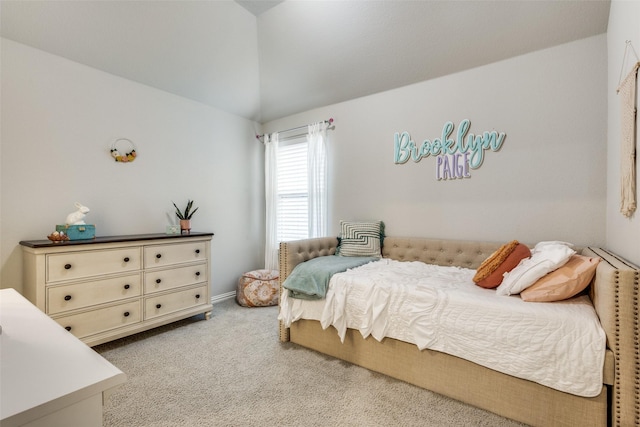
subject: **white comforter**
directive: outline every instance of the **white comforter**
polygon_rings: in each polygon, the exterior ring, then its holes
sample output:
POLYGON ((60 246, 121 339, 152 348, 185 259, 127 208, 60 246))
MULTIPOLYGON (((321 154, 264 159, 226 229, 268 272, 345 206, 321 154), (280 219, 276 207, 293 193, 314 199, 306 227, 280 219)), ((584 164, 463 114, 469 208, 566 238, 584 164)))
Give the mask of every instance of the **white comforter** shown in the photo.
POLYGON ((370 335, 379 340, 389 337, 416 344, 421 349, 427 348, 457 356, 500 372, 536 382, 558 390, 586 397, 596 396, 601 392, 606 339, 594 309, 588 297, 584 296, 561 302, 547 303, 524 302, 517 296, 497 296, 494 290, 479 288, 472 281, 475 270, 452 267, 441 267, 418 262, 401 262, 384 259, 332 276, 325 301, 298 301, 283 294, 280 316, 286 326, 301 318, 320 320, 323 328, 334 326, 343 341, 347 328, 358 329, 365 338, 370 335))

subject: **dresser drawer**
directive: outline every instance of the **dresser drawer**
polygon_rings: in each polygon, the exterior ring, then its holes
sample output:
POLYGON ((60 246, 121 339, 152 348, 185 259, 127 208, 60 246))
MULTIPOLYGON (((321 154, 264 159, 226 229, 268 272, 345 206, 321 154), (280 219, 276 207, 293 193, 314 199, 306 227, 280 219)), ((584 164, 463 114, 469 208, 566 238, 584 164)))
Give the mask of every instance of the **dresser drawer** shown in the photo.
POLYGON ((97 251, 75 252, 71 252, 47 255, 46 272, 46 279, 47 283, 115 273, 120 273, 141 270, 141 253, 139 247, 131 247, 97 251))
POLYGON ((145 298, 145 320, 165 315, 200 305, 207 304, 206 298, 207 294, 207 285, 193 288, 168 294, 158 295, 159 296, 145 298))
POLYGON ((145 272, 144 279, 144 293, 147 294, 176 288, 194 284, 208 280, 207 277, 207 263, 192 265, 170 269, 145 272))
POLYGON ((140 310, 140 300, 136 300, 118 305, 107 307, 73 315, 54 318, 55 321, 79 338, 82 338, 105 331, 140 322, 142 318, 140 310))
POLYGON ((191 243, 179 243, 173 244, 145 246, 144 251, 144 265, 145 269, 182 263, 200 261, 205 260, 207 256, 205 242, 195 242, 191 243))
POLYGON ((88 282, 59 286, 47 286, 47 314, 55 314, 67 311, 125 299, 135 297, 141 295, 141 273, 136 274, 88 282))

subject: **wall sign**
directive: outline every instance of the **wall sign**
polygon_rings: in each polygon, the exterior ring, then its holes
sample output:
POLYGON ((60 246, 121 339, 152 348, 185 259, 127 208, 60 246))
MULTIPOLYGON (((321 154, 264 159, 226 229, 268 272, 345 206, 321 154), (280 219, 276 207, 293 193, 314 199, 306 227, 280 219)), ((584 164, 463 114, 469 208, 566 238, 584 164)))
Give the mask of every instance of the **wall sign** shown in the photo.
POLYGON ((399 164, 405 164, 410 158, 416 163, 425 157, 431 156, 436 157, 436 180, 445 180, 463 178, 470 178, 470 169, 478 169, 483 163, 486 150, 499 151, 507 134, 494 131, 487 131, 477 135, 469 132, 471 120, 463 119, 458 126, 455 139, 450 138, 454 132, 454 124, 449 121, 444 124, 440 138, 436 138, 432 141, 425 139, 420 146, 415 143, 408 132, 394 134, 394 163, 399 164))

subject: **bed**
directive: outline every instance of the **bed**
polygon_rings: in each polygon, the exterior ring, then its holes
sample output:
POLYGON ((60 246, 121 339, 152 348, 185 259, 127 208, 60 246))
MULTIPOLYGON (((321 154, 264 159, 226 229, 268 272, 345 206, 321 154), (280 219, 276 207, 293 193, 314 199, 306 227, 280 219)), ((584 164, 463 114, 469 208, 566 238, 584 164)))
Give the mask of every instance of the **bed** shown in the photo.
MULTIPOLYGON (((292 342, 413 384, 530 425, 589 426, 632 426, 640 424, 640 372, 638 330, 638 296, 640 284, 640 269, 605 249, 588 247, 581 249, 582 255, 601 258, 585 298, 596 313, 603 332, 604 352, 601 372, 595 372, 602 383, 595 392, 590 391, 587 396, 559 390, 532 380, 519 378, 517 373, 508 374, 448 353, 427 348, 421 350, 412 340, 386 337, 382 339, 370 335, 364 338, 360 330, 330 326, 324 329, 317 315, 302 316, 293 323, 280 321, 280 340, 292 342)), ((476 269, 493 253, 501 247, 502 243, 392 237, 386 236, 382 249, 382 258, 392 261, 419 261, 426 264, 476 269)), ((297 265, 305 261, 334 254, 338 245, 338 238, 328 237, 281 243, 279 257, 281 286, 297 265)))

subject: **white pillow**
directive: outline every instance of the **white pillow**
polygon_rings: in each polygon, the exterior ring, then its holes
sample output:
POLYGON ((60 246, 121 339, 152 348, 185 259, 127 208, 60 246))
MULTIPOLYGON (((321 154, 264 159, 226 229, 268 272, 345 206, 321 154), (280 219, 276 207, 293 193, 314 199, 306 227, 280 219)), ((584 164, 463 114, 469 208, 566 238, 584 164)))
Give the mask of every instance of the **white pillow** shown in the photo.
POLYGON ((571 248, 573 248, 574 245, 570 243, 562 241, 542 241, 538 243, 537 243, 532 251, 532 253, 538 251, 544 250, 546 248, 550 246, 567 246, 571 248))
POLYGON ((566 245, 554 242, 544 242, 545 244, 535 247, 530 258, 525 258, 513 269, 509 272, 505 274, 502 282, 495 291, 499 295, 511 295, 518 294, 533 284, 539 279, 562 266, 577 252, 566 245))

